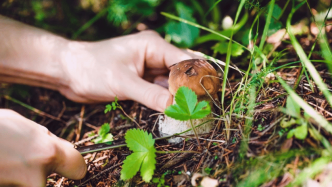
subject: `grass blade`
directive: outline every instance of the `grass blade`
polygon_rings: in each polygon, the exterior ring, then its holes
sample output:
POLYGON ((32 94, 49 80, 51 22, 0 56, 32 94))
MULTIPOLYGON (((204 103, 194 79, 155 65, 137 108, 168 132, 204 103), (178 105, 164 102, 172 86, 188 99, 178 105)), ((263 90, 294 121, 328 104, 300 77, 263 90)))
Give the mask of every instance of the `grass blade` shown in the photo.
POLYGON ((304 1, 297 6, 298 7, 293 8, 287 20, 286 27, 287 27, 287 31, 289 35, 291 42, 293 45, 300 59, 309 72, 314 81, 322 92, 326 98, 326 99, 330 106, 332 106, 332 95, 329 91, 327 86, 326 85, 323 81, 315 67, 313 65, 308 58, 305 53, 301 46, 297 40, 295 36, 292 32, 291 27, 291 19, 296 10, 300 7, 306 2, 304 1))

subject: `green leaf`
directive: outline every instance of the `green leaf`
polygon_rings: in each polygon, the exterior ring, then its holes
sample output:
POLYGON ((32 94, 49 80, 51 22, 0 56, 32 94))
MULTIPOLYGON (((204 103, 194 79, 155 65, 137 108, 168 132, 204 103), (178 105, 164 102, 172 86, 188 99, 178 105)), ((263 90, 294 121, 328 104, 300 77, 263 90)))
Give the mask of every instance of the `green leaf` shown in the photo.
POLYGON ((152 147, 147 154, 142 163, 141 170, 140 169, 140 174, 144 181, 149 182, 151 180, 154 173, 156 161, 155 157, 156 157, 155 151, 156 153, 156 151, 154 147, 152 147))
POLYGON ((293 137, 295 130, 296 129, 292 129, 288 132, 287 137, 288 140, 290 138, 293 137))
POLYGON ((187 87, 180 87, 177 91, 176 95, 175 96, 175 101, 180 108, 184 111, 189 114, 194 112, 195 106, 197 102, 197 96, 194 91, 193 91, 187 87))
POLYGON ((196 106, 197 100, 197 95, 191 90, 187 87, 181 86, 177 91, 175 95, 175 99, 176 103, 166 108, 166 110, 164 111, 166 115, 175 119, 183 121, 191 119, 199 119, 203 118, 207 115, 210 114, 211 110, 209 103, 205 101, 201 101, 196 106))
POLYGON ((106 134, 106 135, 102 137, 102 143, 111 142, 113 141, 113 135, 110 133, 106 134))
POLYGON ((96 144, 97 144, 102 142, 103 138, 100 136, 99 136, 92 141, 96 144))
POLYGON ((99 130, 98 133, 101 137, 105 136, 110 130, 110 125, 108 123, 104 123, 99 130))
POLYGON ((185 121, 190 119, 190 114, 189 114, 185 111, 182 110, 178 105, 174 104, 175 105, 172 105, 166 108, 164 112, 167 116, 171 117, 178 120, 185 121))
POLYGON ((135 152, 130 155, 126 157, 126 159, 122 162, 124 163, 122 167, 121 174, 121 179, 123 180, 127 180, 132 178, 136 175, 140 168, 143 161, 146 156, 146 153, 142 152, 135 152))
POLYGON ((116 106, 115 102, 112 102, 112 109, 115 110, 116 110, 117 106, 116 106))
MULTIPOLYGON (((211 48, 216 52, 219 52, 221 54, 227 54, 228 46, 228 42, 226 41, 222 41, 218 43, 211 48)), ((231 55, 235 57, 238 56, 240 56, 244 51, 244 49, 239 45, 235 43, 232 43, 231 46, 231 55)))
MULTIPOLYGON (((274 4, 273 8, 271 21, 269 27, 267 34, 269 36, 273 34, 277 31, 282 28, 282 23, 279 21, 278 20, 281 15, 282 11, 282 9, 276 4, 274 4)), ((265 17, 267 18, 267 14, 265 17)), ((272 5, 267 5, 270 6, 272 5)))
POLYGON ((281 122, 280 124, 282 128, 286 128, 291 126, 297 124, 298 121, 293 118, 292 118, 289 120, 288 121, 285 117, 281 122))
POLYGON ((288 97, 286 103, 286 108, 288 112, 288 114, 294 117, 299 117, 300 113, 300 106, 291 98, 293 97, 288 97))
POLYGON ((304 140, 306 137, 308 133, 307 124, 305 123, 295 128, 294 135, 297 139, 304 140))
POLYGON ((192 111, 191 119, 199 119, 203 118, 209 114, 210 114, 211 110, 209 103, 206 101, 203 101, 199 102, 193 112, 192 111))
MULTIPOLYGON (((189 47, 193 45, 194 44, 194 40, 199 36, 199 29, 196 27, 187 24, 182 22, 169 21, 165 26, 165 32, 169 35, 170 35, 172 40, 179 45, 183 47, 189 47)), ((192 17, 192 9, 181 2, 176 2, 175 5, 180 18, 187 20, 187 21, 196 22, 195 18, 192 17)))
POLYGON ((156 161, 155 159, 156 155, 155 153, 156 151, 154 147, 155 140, 153 139, 152 135, 139 129, 131 129, 127 131, 125 137, 127 146, 133 153, 126 158, 124 162, 123 168, 121 171, 121 179, 125 180, 133 177, 140 170, 141 175, 144 181, 149 182, 152 178, 155 168, 156 161))
POLYGON ((112 106, 109 104, 108 103, 105 107, 104 113, 106 114, 108 112, 112 111, 112 106))

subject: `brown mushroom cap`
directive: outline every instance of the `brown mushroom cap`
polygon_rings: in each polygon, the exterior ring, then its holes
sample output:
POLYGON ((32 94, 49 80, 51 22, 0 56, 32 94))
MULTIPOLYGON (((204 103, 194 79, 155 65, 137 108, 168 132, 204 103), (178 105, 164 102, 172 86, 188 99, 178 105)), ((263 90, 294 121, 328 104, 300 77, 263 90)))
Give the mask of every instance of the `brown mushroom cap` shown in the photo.
POLYGON ((207 90, 210 95, 214 96, 220 88, 220 82, 217 76, 217 73, 213 66, 205 60, 201 59, 192 59, 188 60, 185 60, 173 65, 170 68, 169 81, 169 90, 173 96, 180 86, 185 86, 191 89, 199 96, 207 95, 205 89, 207 90), (202 84, 204 87, 203 89, 202 84))

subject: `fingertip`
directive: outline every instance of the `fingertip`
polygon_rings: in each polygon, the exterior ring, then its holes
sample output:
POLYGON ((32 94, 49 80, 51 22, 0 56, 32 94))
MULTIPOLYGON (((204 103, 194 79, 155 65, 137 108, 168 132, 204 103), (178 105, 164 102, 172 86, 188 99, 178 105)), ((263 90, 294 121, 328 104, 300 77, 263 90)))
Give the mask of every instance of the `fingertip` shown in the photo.
POLYGON ((66 141, 59 138, 57 138, 57 144, 59 148, 61 153, 58 159, 58 162, 54 172, 55 172, 61 175, 70 179, 77 180, 81 179, 85 176, 87 171, 87 167, 83 157, 82 156, 74 147, 71 143, 67 142, 63 142, 66 141))
POLYGON ((157 107, 158 106, 155 110, 159 111, 160 112, 164 112, 165 109, 172 104, 173 98, 172 100, 172 95, 167 91, 168 92, 164 92, 163 95, 162 93, 158 99, 158 103, 157 107))

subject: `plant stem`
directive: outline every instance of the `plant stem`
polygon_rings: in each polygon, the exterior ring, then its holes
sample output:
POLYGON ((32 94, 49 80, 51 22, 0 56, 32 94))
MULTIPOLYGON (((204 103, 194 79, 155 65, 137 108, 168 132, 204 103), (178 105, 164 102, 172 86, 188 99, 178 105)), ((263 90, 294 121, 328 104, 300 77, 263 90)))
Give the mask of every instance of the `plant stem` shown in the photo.
POLYGON ((121 106, 118 106, 119 109, 123 112, 126 117, 127 117, 137 125, 139 129, 140 128, 141 130, 141 126, 132 118, 125 112, 121 106))
POLYGON ((198 147, 200 152, 201 151, 203 150, 200 143, 198 136, 198 135, 194 126, 192 122, 192 119, 190 119, 190 123, 195 135, 197 142, 199 147, 198 147))
POLYGON ((191 153, 196 154, 194 153, 199 153, 201 152, 193 151, 156 151, 156 153, 163 154, 178 153, 191 153))

